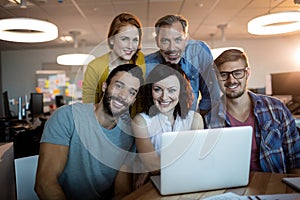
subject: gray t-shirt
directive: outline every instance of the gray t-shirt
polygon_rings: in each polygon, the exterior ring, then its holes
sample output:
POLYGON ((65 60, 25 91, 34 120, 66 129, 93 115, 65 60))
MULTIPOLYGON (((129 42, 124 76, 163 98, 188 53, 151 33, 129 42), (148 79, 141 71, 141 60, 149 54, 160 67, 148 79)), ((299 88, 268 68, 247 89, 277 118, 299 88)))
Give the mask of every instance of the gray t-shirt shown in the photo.
POLYGON ((40 142, 45 142, 55 144, 69 146, 69 150, 68 159, 64 170, 59 178, 59 182, 65 193, 68 199, 101 199, 106 198, 107 191, 112 185, 116 175, 133 145, 133 137, 123 132, 120 127, 124 126, 120 120, 117 126, 110 130, 102 128, 95 116, 93 104, 85 104, 77 103, 75 104, 61 107, 53 113, 51 117, 47 122, 40 142))

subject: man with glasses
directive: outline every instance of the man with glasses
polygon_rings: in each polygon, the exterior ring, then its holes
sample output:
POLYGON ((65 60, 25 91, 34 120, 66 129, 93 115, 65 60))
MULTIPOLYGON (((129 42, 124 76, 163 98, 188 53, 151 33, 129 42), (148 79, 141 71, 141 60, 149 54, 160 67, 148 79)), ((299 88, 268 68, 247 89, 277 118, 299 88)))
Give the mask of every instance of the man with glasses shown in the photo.
POLYGON ((291 113, 285 105, 278 99, 268 96, 256 94, 247 89, 248 82, 251 72, 245 52, 235 49, 231 49, 225 51, 215 59, 215 63, 219 71, 217 75, 221 89, 224 93, 225 103, 226 101, 225 110, 226 115, 225 126, 252 126, 253 130, 251 157, 251 163, 250 167, 251 171, 275 172, 280 173, 300 173, 300 145, 300 138, 295 121, 291 113))

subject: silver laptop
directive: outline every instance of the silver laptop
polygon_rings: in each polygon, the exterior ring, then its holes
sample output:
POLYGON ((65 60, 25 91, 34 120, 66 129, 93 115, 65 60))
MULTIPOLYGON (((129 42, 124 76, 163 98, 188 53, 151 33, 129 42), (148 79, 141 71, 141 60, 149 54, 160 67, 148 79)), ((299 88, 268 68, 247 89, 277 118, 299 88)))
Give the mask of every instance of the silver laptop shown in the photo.
POLYGON ((252 136, 252 126, 244 126, 242 127, 233 127, 213 129, 197 130, 174 132, 169 132, 162 134, 162 147, 160 152, 161 156, 161 172, 160 176, 152 176, 151 179, 162 195, 185 193, 241 186, 247 185, 249 181, 250 163, 252 136))

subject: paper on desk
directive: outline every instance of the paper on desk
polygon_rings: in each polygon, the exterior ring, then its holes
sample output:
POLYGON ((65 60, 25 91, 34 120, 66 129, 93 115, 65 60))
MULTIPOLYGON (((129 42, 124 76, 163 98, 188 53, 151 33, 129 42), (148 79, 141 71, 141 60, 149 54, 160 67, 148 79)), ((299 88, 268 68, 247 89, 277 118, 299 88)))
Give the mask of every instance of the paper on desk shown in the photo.
POLYGON ((210 197, 203 199, 206 200, 248 200, 248 197, 246 196, 241 196, 231 192, 227 192, 229 193, 226 193, 210 197))
POLYGON ((226 193, 210 197, 203 199, 206 200, 259 200, 257 199, 262 200, 300 200, 300 193, 290 193, 278 194, 260 195, 246 196, 242 196, 235 194, 231 192, 227 192, 229 193, 226 193))

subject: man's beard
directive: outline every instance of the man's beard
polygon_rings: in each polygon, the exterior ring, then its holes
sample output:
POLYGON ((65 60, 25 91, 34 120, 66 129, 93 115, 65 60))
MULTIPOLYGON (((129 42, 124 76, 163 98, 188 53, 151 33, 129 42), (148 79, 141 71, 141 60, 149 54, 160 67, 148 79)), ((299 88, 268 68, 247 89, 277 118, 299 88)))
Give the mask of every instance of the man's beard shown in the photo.
POLYGON ((123 101, 119 98, 115 96, 114 96, 110 93, 106 89, 104 93, 103 100, 103 105, 104 111, 108 114, 113 117, 118 117, 127 111, 129 106, 128 103, 127 103, 123 101), (122 103, 125 108, 121 110, 120 110, 117 112, 112 112, 111 105, 111 100, 116 100, 122 103))
POLYGON ((245 90, 241 91, 237 93, 226 93, 226 97, 231 98, 232 99, 241 97, 245 92, 245 90))
POLYGON ((246 84, 242 91, 240 91, 236 93, 227 93, 226 91, 226 97, 229 98, 233 99, 241 97, 246 91, 246 89, 247 85, 246 84))
POLYGON ((168 63, 178 64, 180 61, 182 56, 182 52, 180 52, 176 50, 170 51, 172 50, 161 50, 161 54, 165 55, 163 56, 162 56, 164 60, 164 62, 170 62, 168 63), (170 57, 169 55, 172 54, 177 54, 177 57, 174 59, 171 58, 170 60, 171 55, 170 57), (168 60, 165 59, 167 58, 168 60), (167 57, 164 57, 165 56, 167 57))

